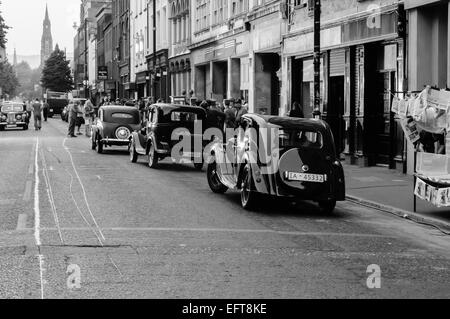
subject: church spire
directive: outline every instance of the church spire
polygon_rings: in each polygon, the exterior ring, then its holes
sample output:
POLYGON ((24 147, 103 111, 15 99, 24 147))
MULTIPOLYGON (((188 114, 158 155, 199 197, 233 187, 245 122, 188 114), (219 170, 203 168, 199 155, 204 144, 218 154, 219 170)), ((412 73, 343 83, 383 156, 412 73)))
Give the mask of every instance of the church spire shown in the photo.
POLYGON ((46 4, 46 5, 45 20, 47 21, 51 20, 49 19, 48 10, 48 4, 46 4))

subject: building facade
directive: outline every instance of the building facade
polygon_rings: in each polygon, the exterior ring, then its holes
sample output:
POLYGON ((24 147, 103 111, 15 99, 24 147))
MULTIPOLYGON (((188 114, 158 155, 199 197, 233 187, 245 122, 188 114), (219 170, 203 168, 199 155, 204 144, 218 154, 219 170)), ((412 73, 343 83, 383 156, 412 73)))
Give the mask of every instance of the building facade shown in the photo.
POLYGON ((138 99, 148 97, 150 90, 150 81, 146 57, 149 52, 149 24, 148 26, 149 18, 149 2, 146 0, 130 0, 130 7, 131 9, 130 14, 131 18, 130 22, 131 42, 130 41, 131 51, 130 61, 131 69, 131 82, 134 83, 135 89, 133 98, 138 99))
POLYGON ((113 46, 116 52, 114 59, 118 66, 118 82, 116 83, 117 89, 117 98, 122 99, 128 99, 133 94, 134 88, 130 80, 130 0, 112 0, 113 34, 113 46))
MULTIPOLYGON (((366 166, 378 165, 396 169, 403 170, 406 162, 406 153, 403 133, 401 128, 390 111, 393 93, 403 91, 406 77, 404 20, 405 12, 402 2, 389 0, 379 1, 368 1, 350 0, 342 1, 322 0, 321 59, 321 109, 323 117, 330 125, 334 133, 337 150, 351 163, 366 166)), ((283 62, 286 66, 285 81, 282 94, 289 105, 296 101, 303 106, 306 117, 312 117, 314 99, 313 40, 313 25, 314 1, 298 1, 290 1, 288 9, 289 21, 288 32, 283 38, 283 62)))
POLYGON ((194 92, 197 98, 202 100, 208 99, 220 102, 228 98, 239 98, 248 96, 247 84, 240 82, 248 70, 242 67, 248 61, 250 48, 250 30, 247 18, 249 10, 249 0, 242 1, 191 1, 192 23, 192 42, 190 46, 192 70, 191 80, 194 85, 194 92))
POLYGON ((191 1, 187 0, 170 0, 168 4, 170 9, 169 22, 170 31, 169 34, 170 38, 169 53, 169 60, 171 80, 171 91, 173 96, 180 96, 185 95, 193 89, 191 81, 191 68, 190 51, 188 48, 191 43, 191 1))
POLYGON ((43 23, 43 31, 41 39, 41 51, 40 53, 41 57, 41 61, 40 65, 42 69, 47 59, 49 58, 53 51, 53 40, 51 30, 51 23, 48 12, 48 8, 46 5, 45 17, 43 23))
POLYGON ((170 102, 171 91, 169 63, 169 10, 168 1, 164 0, 156 1, 156 8, 154 5, 154 0, 148 2, 149 25, 149 29, 153 31, 153 25, 156 24, 156 27, 154 31, 149 33, 149 43, 148 52, 146 56, 148 71, 151 80, 150 87, 150 95, 156 100, 162 100, 166 102, 170 102))

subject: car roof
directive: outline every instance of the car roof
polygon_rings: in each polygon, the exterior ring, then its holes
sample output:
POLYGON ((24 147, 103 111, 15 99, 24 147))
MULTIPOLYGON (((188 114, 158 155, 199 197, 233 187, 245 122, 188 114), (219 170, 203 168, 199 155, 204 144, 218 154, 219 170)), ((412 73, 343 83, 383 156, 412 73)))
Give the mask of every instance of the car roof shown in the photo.
POLYGON ((312 130, 325 131, 329 130, 329 125, 325 122, 321 120, 312 119, 296 118, 287 117, 273 116, 254 114, 247 114, 244 116, 252 118, 258 122, 266 122, 264 123, 275 125, 286 128, 301 128, 307 130, 312 130))
POLYGON ((192 109, 190 110, 197 111, 204 111, 204 109, 200 107, 194 106, 177 104, 157 103, 158 104, 153 104, 152 106, 164 111, 165 113, 180 109, 187 110, 192 109))
POLYGON ((102 106, 101 109, 112 112, 133 112, 131 113, 140 112, 134 107, 126 106, 116 105, 109 105, 105 106, 102 106))

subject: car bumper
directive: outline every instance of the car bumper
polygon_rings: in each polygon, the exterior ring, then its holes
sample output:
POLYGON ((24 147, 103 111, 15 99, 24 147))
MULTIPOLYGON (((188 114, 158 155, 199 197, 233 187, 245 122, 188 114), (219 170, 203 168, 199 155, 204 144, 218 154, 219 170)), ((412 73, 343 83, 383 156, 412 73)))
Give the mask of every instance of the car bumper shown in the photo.
POLYGON ((27 122, 20 122, 12 123, 2 122, 1 121, 0 126, 7 127, 14 127, 23 126, 27 125, 27 122))
POLYGON ((101 142, 102 144, 107 145, 125 146, 127 146, 131 143, 130 142, 129 140, 113 139, 102 139, 101 142))

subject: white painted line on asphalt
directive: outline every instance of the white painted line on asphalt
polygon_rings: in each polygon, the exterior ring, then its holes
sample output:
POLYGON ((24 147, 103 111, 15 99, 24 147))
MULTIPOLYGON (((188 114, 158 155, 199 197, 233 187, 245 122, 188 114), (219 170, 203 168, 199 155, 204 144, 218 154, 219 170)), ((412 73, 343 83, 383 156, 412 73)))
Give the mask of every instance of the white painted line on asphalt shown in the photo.
POLYGON ((41 153, 41 155, 43 166, 43 172, 45 183, 46 183, 47 193, 51 207, 52 212, 54 219, 55 224, 58 230, 59 237, 62 244, 64 244, 63 236, 60 227, 59 217, 58 216, 55 202, 52 188, 50 180, 48 173, 47 164, 44 153, 41 153))
POLYGON ((26 229, 27 221, 28 214, 20 214, 18 218, 17 226, 16 230, 18 231, 22 231, 26 229))
POLYGON ((68 154, 74 171, 80 185, 82 189, 83 194, 85 203, 91 217, 100 235, 103 240, 106 240, 94 216, 90 207, 90 205, 87 198, 87 194, 84 186, 77 170, 74 162, 73 157, 69 149, 65 144, 66 144, 67 139, 66 137, 63 141, 63 147, 66 151, 68 154))
POLYGON ((44 256, 42 255, 38 255, 39 264, 40 272, 40 279, 41 291, 40 289, 41 294, 41 298, 43 301, 44 297, 44 256))
MULTIPOLYGON (((260 229, 231 229, 209 228, 123 228, 117 227, 119 228, 103 228, 102 231, 121 232, 188 232, 211 233, 226 233, 261 234, 273 234, 277 235, 300 236, 327 236, 348 237, 371 238, 395 238, 392 236, 362 233, 346 233, 324 232, 307 232, 285 231, 281 231, 266 229, 268 230, 260 229)), ((91 229, 81 227, 79 228, 61 228, 65 231, 87 231, 91 229)), ((53 231, 58 230, 55 228, 45 228, 46 231, 53 231)))
POLYGON ((34 233, 36 244, 37 246, 41 246, 40 229, 40 211, 39 184, 40 184, 39 175, 38 157, 39 151, 39 138, 36 139, 35 156, 35 177, 34 200, 34 212, 35 216, 34 223, 34 233))
POLYGON ((32 185, 32 181, 27 181, 26 184, 25 191, 23 197, 23 201, 28 202, 31 200, 32 185))
MULTIPOLYGON (((35 156, 35 178, 34 201, 34 212, 35 216, 34 225, 34 233, 36 244, 38 248, 42 245, 40 235, 40 209, 39 186, 40 182, 39 177, 39 166, 38 162, 39 148, 39 138, 36 139, 35 156)), ((44 268, 43 270, 44 264, 44 258, 42 255, 38 255, 40 272, 40 283, 41 299, 44 299, 44 281, 43 276, 44 268)))

